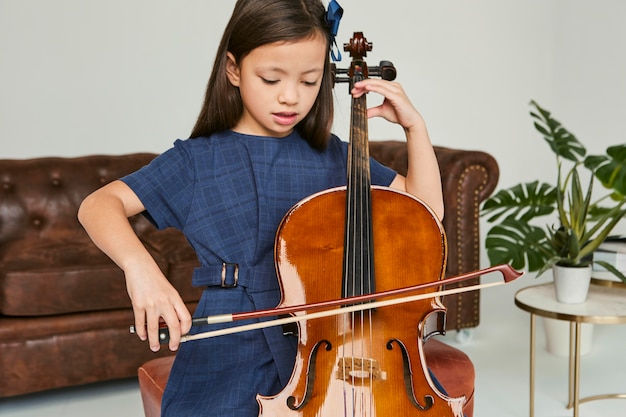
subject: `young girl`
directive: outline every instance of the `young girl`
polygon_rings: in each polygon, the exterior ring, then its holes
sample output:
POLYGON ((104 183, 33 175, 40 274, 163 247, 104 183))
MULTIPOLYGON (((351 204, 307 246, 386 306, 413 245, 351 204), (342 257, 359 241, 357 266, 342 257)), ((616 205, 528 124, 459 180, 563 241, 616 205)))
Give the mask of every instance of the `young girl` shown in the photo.
MULTIPOLYGON (((330 133, 333 115, 332 79, 329 69, 329 51, 333 39, 321 0, 239 0, 221 41, 200 114, 189 140, 176 140, 174 146, 139 171, 106 185, 86 198, 79 209, 79 219, 95 243, 123 269, 134 311, 137 333, 155 351, 159 349, 158 322, 161 317, 171 330, 170 350, 178 350, 181 336, 191 330, 191 315, 177 292, 170 284, 129 226, 128 217, 142 212, 159 228, 174 227, 182 230, 197 253, 201 265, 193 274, 193 284, 205 287, 195 315, 199 317, 272 308, 280 302, 280 291, 274 265, 273 241, 281 219, 294 204, 315 192, 346 184, 347 145, 330 133), (233 287, 222 287, 222 268, 228 273, 224 280, 233 287)), ((274 395, 288 382, 293 368, 297 339, 283 335, 280 327, 265 329, 181 344, 163 399, 163 416, 258 416, 257 394, 274 395)), ((405 128, 411 166, 406 178, 372 160, 371 165, 372 183, 410 192, 428 204, 440 218, 444 215, 439 171, 423 119, 398 84, 373 78, 355 84, 351 93, 356 97, 372 91, 385 97, 381 105, 368 110, 368 117, 382 117, 405 128)))

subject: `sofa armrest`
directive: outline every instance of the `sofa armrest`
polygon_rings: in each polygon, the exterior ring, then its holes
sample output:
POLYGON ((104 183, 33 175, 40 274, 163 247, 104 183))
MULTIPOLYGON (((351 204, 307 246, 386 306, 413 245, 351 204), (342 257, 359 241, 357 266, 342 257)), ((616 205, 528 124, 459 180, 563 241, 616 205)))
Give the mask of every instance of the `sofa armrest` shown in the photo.
MULTIPOLYGON (((445 215, 443 222, 447 237, 448 247, 447 276, 452 276, 480 269, 480 246, 479 213, 480 204, 495 190, 499 176, 499 169, 494 157, 484 152, 453 149, 436 146, 435 150, 442 175, 442 186, 444 191, 445 215)), ((458 329, 477 326, 479 322, 479 291, 475 291, 448 297, 446 303, 448 310, 448 329, 458 329)), ((480 280, 476 279, 456 285, 463 286, 477 284, 480 280)))
POLYGON ((447 272, 452 275, 479 269, 479 209, 480 203, 490 196, 496 187, 499 176, 499 169, 497 163, 493 157, 485 152, 454 149, 442 147, 434 147, 437 157, 442 177, 445 207, 444 227, 447 233, 449 254, 447 272))
MULTIPOLYGON (((463 273, 478 270, 480 265, 479 205, 495 190, 499 176, 499 168, 494 158, 486 152, 455 149, 436 146, 434 148, 440 168, 445 208, 443 226, 446 233, 448 248, 448 255, 446 269, 446 276, 453 276, 463 273)), ((447 330, 475 327, 479 324, 479 290, 446 297, 444 301, 447 308, 447 330)), ((408 161, 406 143, 401 141, 375 141, 370 143, 371 156, 403 175, 407 173, 408 161)), ((477 279, 452 286, 466 286, 478 283, 477 279)))

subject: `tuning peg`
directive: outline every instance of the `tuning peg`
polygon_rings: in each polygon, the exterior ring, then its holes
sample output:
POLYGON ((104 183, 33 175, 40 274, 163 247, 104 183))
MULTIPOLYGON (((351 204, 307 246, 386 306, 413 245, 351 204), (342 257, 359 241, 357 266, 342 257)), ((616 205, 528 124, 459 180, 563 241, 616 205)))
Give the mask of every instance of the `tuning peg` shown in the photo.
POLYGON ((370 75, 376 76, 380 76, 383 80, 392 81, 396 79, 397 73, 395 67, 392 62, 388 61, 380 61, 379 66, 375 67, 369 67, 369 71, 370 75))

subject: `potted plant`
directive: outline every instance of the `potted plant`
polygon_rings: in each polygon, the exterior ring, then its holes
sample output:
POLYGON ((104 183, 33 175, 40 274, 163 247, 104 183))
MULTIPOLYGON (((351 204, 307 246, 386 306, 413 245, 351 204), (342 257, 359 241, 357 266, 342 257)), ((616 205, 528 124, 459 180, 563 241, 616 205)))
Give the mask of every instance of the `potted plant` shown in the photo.
MULTIPOLYGON (((626 214, 626 143, 608 147, 605 155, 588 155, 584 145, 546 110, 540 107, 535 101, 531 101, 531 114, 536 129, 543 137, 556 158, 556 185, 537 181, 517 185, 500 191, 484 202, 480 216, 487 216, 487 222, 494 225, 488 230, 486 241, 487 254, 492 264, 507 263, 517 269, 526 269, 540 276, 545 270, 567 267, 588 271, 587 288, 591 273, 594 252, 626 214), (597 198, 593 195, 595 179, 602 183, 604 195, 597 198), (587 186, 583 189, 580 173, 582 169, 589 177, 587 186), (557 223, 537 224, 539 220, 547 217, 552 222, 556 213, 557 223)), ((611 265, 604 262, 597 262, 625 282, 626 276, 611 265)), ((582 302, 586 297, 586 288, 582 300, 560 300, 566 302, 582 302)))

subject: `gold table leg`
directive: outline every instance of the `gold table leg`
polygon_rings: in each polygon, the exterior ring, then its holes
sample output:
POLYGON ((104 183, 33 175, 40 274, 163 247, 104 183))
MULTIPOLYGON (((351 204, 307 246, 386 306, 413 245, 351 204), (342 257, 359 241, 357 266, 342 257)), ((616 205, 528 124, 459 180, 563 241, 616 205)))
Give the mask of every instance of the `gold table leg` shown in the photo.
MULTIPOLYGON (((576 322, 575 327, 575 348, 574 383, 573 393, 574 395, 574 417, 579 417, 579 403, 580 395, 579 397, 580 385, 580 367, 581 333, 581 328, 582 324, 580 322, 576 322)), ((572 323, 570 326, 574 325, 572 323)), ((571 333, 571 326, 570 331, 571 333)))
POLYGON ((530 417, 534 417, 534 393, 535 389, 534 388, 535 375, 535 314, 530 313, 530 378, 530 394, 529 396, 530 400, 529 409, 529 413, 530 417))
POLYGON ((575 331, 575 323, 570 321, 569 342, 569 356, 568 379, 568 402, 566 408, 572 408, 573 406, 574 392, 573 394, 574 386, 574 378, 575 356, 575 339, 574 335, 575 331))
POLYGON ((570 338, 569 361, 568 402, 567 408, 573 408, 573 417, 578 417, 579 415, 580 395, 580 365, 581 343, 581 336, 582 324, 579 322, 570 322, 570 338))
POLYGON ((579 417, 579 408, 580 404, 591 401, 610 399, 626 399, 626 394, 604 394, 580 398, 580 385, 582 337, 582 323, 578 322, 570 322, 570 329, 569 373, 568 396, 568 400, 567 409, 573 408, 573 417, 579 417))

